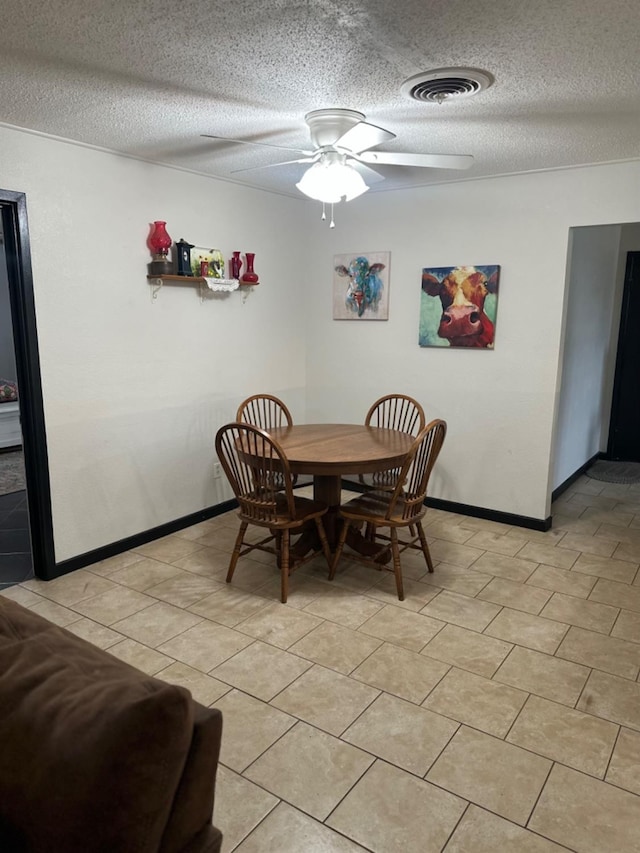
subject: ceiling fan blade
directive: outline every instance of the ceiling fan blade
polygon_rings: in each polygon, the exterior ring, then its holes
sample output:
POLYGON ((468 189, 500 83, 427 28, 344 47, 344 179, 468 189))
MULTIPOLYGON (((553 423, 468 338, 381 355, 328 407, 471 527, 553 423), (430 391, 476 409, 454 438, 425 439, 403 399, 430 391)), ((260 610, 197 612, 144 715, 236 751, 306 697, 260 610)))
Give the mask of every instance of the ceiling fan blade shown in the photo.
POLYGON ((363 152, 357 156, 361 161, 375 165, 393 165, 451 169, 468 169, 472 164, 474 159, 472 155, 415 154, 411 153, 379 152, 363 152))
POLYGON ((309 156, 313 154, 313 151, 296 148, 252 141, 208 134, 201 134, 201 137, 210 138, 233 143, 264 147, 296 152, 309 156))
POLYGON ((286 161, 282 161, 274 163, 243 168, 241 169, 231 170, 230 174, 234 174, 236 173, 270 168, 287 165, 301 163, 311 163, 316 162, 317 158, 313 157, 309 157, 305 158, 297 159, 286 161))
POLYGON ((364 151, 395 138, 395 134, 389 131, 364 121, 360 121, 348 130, 334 143, 334 147, 345 149, 358 154, 364 151))
POLYGON ((365 164, 354 158, 349 157, 347 160, 349 165, 356 169, 368 185, 378 183, 384 180, 384 177, 376 171, 365 164))

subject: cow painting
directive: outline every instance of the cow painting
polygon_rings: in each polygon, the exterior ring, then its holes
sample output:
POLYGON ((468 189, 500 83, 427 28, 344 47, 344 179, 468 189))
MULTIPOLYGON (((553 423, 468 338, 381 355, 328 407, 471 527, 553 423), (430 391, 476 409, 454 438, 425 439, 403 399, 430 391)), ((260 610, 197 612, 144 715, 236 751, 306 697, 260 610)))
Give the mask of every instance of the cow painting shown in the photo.
POLYGON ((499 273, 499 266, 462 266, 423 269, 422 280, 422 300, 419 342, 421 346, 441 346, 491 349, 494 345, 499 273))
POLYGON ((357 255, 343 255, 334 257, 334 319, 388 319, 388 274, 389 252, 379 252, 357 255))

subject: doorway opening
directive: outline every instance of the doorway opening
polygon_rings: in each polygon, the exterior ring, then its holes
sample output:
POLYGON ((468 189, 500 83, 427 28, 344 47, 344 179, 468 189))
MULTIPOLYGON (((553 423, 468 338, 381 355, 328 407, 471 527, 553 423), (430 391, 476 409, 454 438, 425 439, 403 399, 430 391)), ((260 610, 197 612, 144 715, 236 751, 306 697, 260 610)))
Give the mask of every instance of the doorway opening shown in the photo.
POLYGON ((16 365, 6 257, 2 225, 0 221, 0 590, 34 576, 26 498, 26 488, 20 422, 16 365))
MULTIPOLYGON (((563 330, 558 380, 560 389, 557 400, 552 462, 551 500, 555 500, 580 476, 592 469, 594 475, 600 472, 599 462, 611 459, 611 431, 616 405, 613 385, 617 383, 618 401, 624 401, 624 396, 615 376, 620 362, 617 352, 625 336, 623 297, 631 256, 640 254, 640 222, 574 227, 569 232, 563 330)), ((632 381, 630 398, 623 405, 640 408, 640 386, 632 381)), ((631 352, 631 373, 637 375, 637 358, 631 352)), ((631 438, 632 443, 640 441, 637 430, 631 438)), ((639 334, 628 325, 632 337, 639 334)), ((627 479, 616 482, 633 482, 627 479)))
POLYGON ((627 258, 617 352, 613 394, 607 453, 609 459, 640 463, 640 387, 639 376, 640 354, 640 252, 628 252, 627 258))
MULTIPOLYGON (((21 581, 30 575, 46 580, 56 577, 48 461, 37 335, 29 238, 25 194, 0 189, 1 230, 3 243, 2 274, 6 273, 7 299, 10 315, 18 409, 18 422, 13 421, 7 433, 7 452, 20 453, 12 442, 18 437, 21 443, 24 487, 0 496, 0 551, 0 587, 21 581)), ((6 353, 6 363, 11 367, 10 353, 6 353)), ((16 466, 16 478, 21 474, 16 466)), ((21 485, 17 479, 13 485, 21 485)))

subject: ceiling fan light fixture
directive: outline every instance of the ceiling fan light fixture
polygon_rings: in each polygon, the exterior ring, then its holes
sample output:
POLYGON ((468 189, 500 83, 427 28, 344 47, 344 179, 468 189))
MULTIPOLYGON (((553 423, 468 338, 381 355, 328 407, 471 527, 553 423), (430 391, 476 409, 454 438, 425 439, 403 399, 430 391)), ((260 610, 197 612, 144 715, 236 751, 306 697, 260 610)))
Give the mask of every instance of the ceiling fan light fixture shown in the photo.
POLYGON ((334 159, 322 158, 310 167, 304 174, 296 186, 302 193, 315 200, 330 204, 338 203, 342 200, 350 201, 366 192, 369 188, 358 171, 346 163, 334 159))

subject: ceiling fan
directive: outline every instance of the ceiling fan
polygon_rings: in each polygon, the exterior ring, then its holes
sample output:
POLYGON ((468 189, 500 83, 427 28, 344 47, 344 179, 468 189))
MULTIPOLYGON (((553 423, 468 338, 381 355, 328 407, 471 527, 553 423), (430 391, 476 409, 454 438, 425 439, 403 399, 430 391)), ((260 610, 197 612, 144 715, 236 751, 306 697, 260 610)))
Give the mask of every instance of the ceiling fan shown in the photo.
POLYGON ((380 182, 385 177, 370 166, 385 165, 454 169, 467 169, 474 163, 471 155, 422 154, 376 151, 370 150, 397 137, 394 133, 365 121, 365 114, 354 110, 337 108, 316 110, 306 114, 305 120, 309 128, 313 148, 308 150, 206 134, 202 136, 231 142, 291 151, 304 156, 298 158, 251 168, 270 168, 297 163, 312 164, 296 185, 306 196, 331 204, 355 198, 370 188, 367 183, 380 182))

